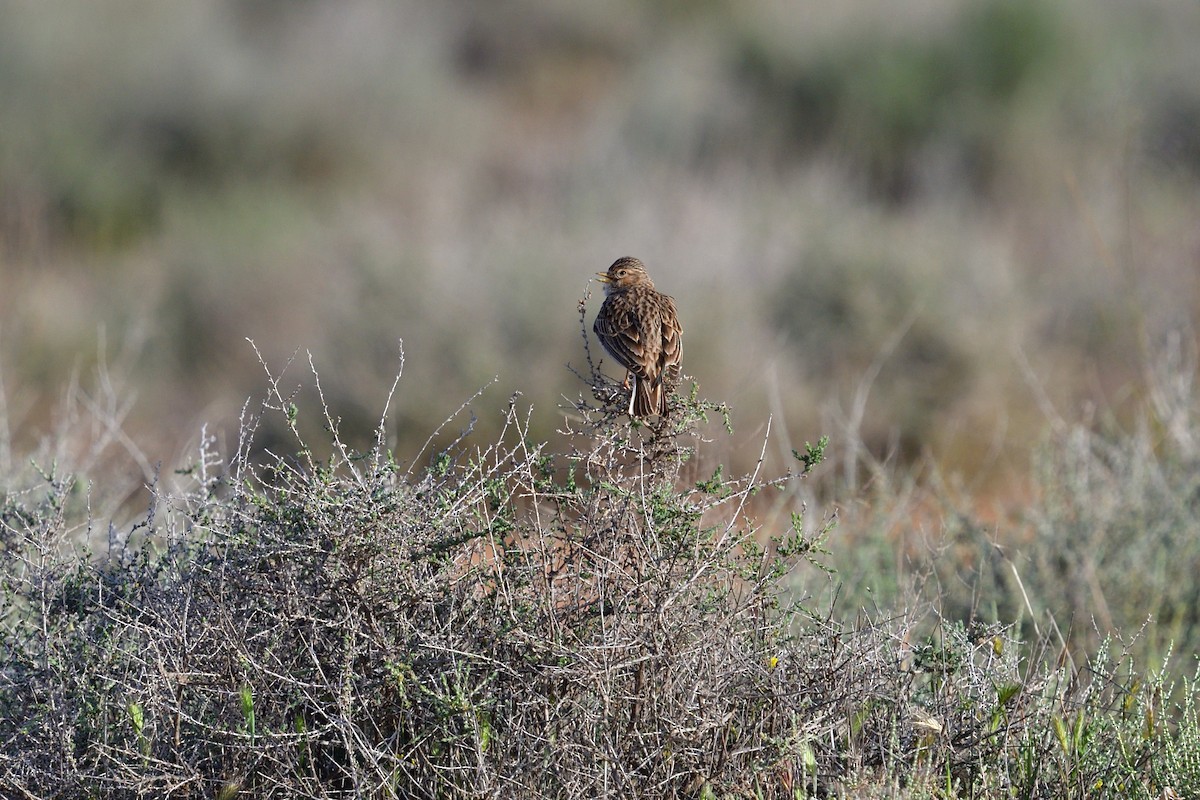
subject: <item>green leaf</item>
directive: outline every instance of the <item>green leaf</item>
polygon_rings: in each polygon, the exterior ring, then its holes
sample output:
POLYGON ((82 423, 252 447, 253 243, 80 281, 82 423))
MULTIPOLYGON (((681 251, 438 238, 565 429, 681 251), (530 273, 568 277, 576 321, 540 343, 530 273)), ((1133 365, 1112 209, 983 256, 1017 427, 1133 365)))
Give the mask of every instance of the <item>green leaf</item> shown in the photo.
POLYGON ((818 465, 824 460, 824 454, 829 442, 828 436, 822 436, 815 445, 805 442, 805 450, 803 454, 793 448, 792 452, 794 457, 803 464, 802 474, 807 475, 818 465))

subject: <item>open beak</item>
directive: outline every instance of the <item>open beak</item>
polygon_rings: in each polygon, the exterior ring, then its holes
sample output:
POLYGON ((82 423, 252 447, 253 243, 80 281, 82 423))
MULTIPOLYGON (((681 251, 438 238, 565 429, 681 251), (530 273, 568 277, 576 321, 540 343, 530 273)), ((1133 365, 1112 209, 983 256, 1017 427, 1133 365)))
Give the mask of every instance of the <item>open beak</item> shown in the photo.
POLYGON ((609 279, 607 273, 603 272, 597 272, 596 275, 598 280, 603 283, 609 283, 609 279))

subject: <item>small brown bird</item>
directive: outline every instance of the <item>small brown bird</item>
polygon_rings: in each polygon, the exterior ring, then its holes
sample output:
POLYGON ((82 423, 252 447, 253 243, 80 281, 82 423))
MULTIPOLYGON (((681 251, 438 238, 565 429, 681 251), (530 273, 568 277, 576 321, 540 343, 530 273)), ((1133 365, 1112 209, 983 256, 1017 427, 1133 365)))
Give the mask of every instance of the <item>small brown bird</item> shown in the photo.
POLYGON ((628 412, 632 417, 644 418, 654 414, 665 416, 667 412, 666 391, 678 380, 682 356, 682 332, 673 298, 657 291, 643 264, 637 258, 623 257, 614 262, 605 273, 597 273, 599 280, 603 282, 606 296, 594 322, 594 331, 607 352, 628 371, 624 384, 628 388, 631 375, 634 383, 628 412))

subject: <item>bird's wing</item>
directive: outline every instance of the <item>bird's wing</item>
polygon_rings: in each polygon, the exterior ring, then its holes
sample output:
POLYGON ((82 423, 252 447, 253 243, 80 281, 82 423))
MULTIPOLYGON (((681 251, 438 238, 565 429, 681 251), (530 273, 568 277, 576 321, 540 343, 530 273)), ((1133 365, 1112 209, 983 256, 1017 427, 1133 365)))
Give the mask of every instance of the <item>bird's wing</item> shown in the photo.
POLYGON ((678 381, 682 359, 682 327, 679 321, 674 301, 671 297, 664 295, 661 319, 661 351, 658 358, 658 374, 666 379, 668 383, 673 384, 678 381))
POLYGON ((631 368, 635 375, 657 385, 659 377, 664 334, 662 309, 655 303, 650 303, 641 315, 631 315, 630 323, 634 330, 627 335, 636 341, 635 351, 638 355, 635 366, 631 368))
POLYGON ((605 349, 624 367, 640 377, 646 377, 647 346, 653 339, 647 336, 644 325, 640 325, 636 314, 628 311, 598 315, 594 325, 594 331, 605 349))

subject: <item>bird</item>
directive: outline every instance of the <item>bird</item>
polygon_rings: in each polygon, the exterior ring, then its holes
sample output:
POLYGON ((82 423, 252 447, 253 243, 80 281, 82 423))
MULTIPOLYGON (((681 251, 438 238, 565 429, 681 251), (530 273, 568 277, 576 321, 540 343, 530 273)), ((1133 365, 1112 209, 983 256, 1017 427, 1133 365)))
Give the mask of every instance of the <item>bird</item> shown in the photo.
POLYGON ((618 258, 605 272, 595 273, 603 284, 606 297, 596 317, 593 329, 604 349, 627 370, 624 387, 629 388, 631 377, 633 382, 628 412, 631 417, 642 419, 654 415, 667 417, 667 392, 679 379, 682 356, 682 330, 673 298, 657 291, 642 262, 637 257, 618 258))

